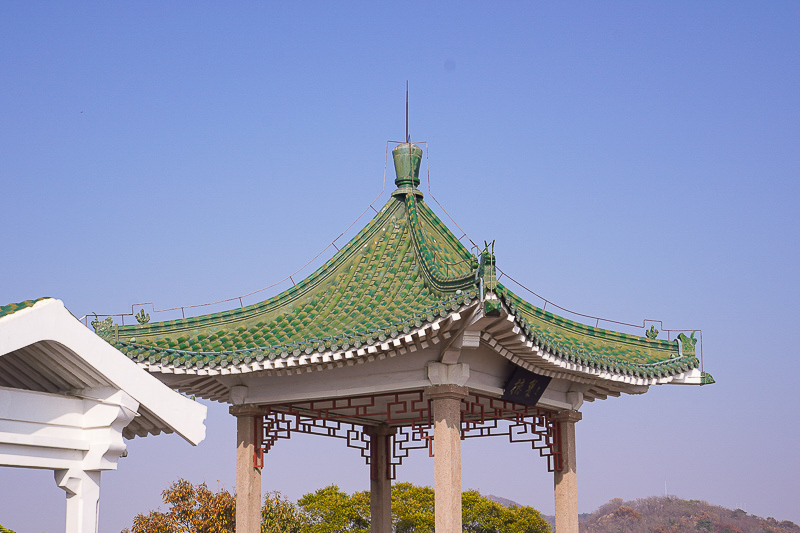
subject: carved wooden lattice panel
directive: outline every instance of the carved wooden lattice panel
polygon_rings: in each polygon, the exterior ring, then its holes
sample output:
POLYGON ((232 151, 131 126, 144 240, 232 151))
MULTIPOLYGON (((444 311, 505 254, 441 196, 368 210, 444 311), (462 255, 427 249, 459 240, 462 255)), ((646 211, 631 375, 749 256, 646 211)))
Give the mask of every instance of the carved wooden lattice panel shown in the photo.
MULTIPOLYGON (((387 474, 391 480, 395 478, 396 468, 408 455, 410 450, 428 448, 429 456, 434 457, 434 436, 431 403, 421 390, 413 391, 332 399, 302 401, 263 406, 263 416, 256 417, 256 466, 263 467, 264 455, 281 439, 287 439, 295 432, 338 438, 346 441, 347 446, 357 449, 370 465, 370 438, 365 428, 386 424, 396 430, 390 437, 387 456, 387 474)), ((549 471, 557 471, 562 469, 561 455, 558 449, 560 423, 553 418, 553 412, 477 394, 470 394, 461 401, 461 439, 491 436, 507 436, 510 442, 528 442, 542 456, 547 458, 549 471)), ((376 465, 371 465, 374 475, 376 465)))

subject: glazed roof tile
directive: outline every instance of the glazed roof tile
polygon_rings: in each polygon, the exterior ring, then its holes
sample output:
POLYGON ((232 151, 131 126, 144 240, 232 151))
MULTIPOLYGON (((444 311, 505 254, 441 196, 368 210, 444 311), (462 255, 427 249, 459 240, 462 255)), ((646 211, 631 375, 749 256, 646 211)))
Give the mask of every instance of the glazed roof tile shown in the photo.
MULTIPOLYGON (((223 312, 165 322, 123 326, 114 325, 111 318, 93 324, 98 333, 132 359, 143 364, 200 369, 241 365, 266 360, 293 364, 295 358, 308 354, 344 351, 394 340, 464 308, 481 299, 485 309, 501 300, 531 343, 568 362, 617 375, 651 379, 677 375, 698 367, 693 338, 680 335, 681 342, 651 339, 585 325, 559 316, 532 305, 497 282, 493 255, 485 251, 478 260, 450 231, 424 201, 414 182, 400 176, 397 154, 398 188, 377 215, 345 246, 320 268, 291 288, 263 302, 223 312)), ((703 383, 714 382, 710 375, 703 374, 703 383)))
POLYGON ((16 303, 11 303, 6 305, 0 306, 0 318, 14 313, 20 310, 31 307, 41 300, 48 299, 47 297, 43 297, 38 299, 30 300, 26 300, 22 302, 16 303))
POLYGON ((199 367, 244 363, 299 355, 325 349, 346 349, 379 342, 408 332, 471 303, 479 296, 473 256, 447 229, 422 200, 410 195, 404 198, 392 197, 371 222, 330 260, 306 279, 275 297, 254 305, 198 317, 148 324, 101 328, 101 334, 132 359, 143 362, 199 367))

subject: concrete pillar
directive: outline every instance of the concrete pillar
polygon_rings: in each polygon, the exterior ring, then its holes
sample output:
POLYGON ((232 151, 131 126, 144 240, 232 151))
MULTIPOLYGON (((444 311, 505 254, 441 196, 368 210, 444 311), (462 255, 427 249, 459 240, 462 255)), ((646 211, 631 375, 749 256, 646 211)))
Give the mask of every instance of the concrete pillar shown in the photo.
POLYGON ((57 485, 66 491, 66 533, 98 533, 98 523, 101 471, 86 471, 70 469, 68 470, 55 470, 54 474, 57 485))
POLYGON ((568 410, 559 412, 556 416, 556 420, 560 422, 560 438, 558 444, 558 449, 561 453, 562 463, 562 470, 554 472, 555 516, 555 533, 578 533, 579 529, 578 518, 578 503, 576 465, 576 450, 575 423, 582 419, 582 414, 578 411, 568 410))
POLYGON ((255 441, 255 425, 258 411, 252 408, 233 406, 229 411, 237 417, 236 483, 236 533, 260 533, 261 495, 261 469, 256 467, 254 463, 255 441))
POLYGON ((436 385, 426 389, 425 394, 432 402, 434 425, 434 443, 435 493, 435 529, 437 533, 462 533, 461 466, 461 400, 467 396, 468 388, 457 385, 436 385))
POLYGON ((388 466, 388 461, 390 454, 391 435, 395 433, 394 429, 385 424, 374 427, 366 427, 365 431, 370 437, 370 475, 371 479, 370 492, 371 500, 370 504, 371 524, 370 533, 392 533, 391 481, 388 466))

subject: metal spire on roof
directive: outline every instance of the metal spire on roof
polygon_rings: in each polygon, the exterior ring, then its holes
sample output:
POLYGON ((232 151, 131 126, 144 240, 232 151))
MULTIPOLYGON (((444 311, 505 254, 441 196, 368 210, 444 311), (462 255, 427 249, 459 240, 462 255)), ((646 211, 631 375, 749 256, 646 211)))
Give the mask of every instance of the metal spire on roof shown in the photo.
MULTIPOLYGON (((392 155, 395 163, 396 178, 395 183, 399 189, 404 189, 416 190, 420 183, 419 172, 422 155, 422 149, 410 142, 410 135, 408 130, 409 100, 409 84, 407 79, 406 94, 406 133, 405 142, 397 145, 392 151, 392 155)), ((421 192, 415 192, 416 195, 421 196, 421 192)))
POLYGON ((409 83, 407 79, 406 96, 406 114, 405 119, 406 117, 405 126, 405 142, 408 143, 410 142, 410 137, 408 129, 409 104, 409 83))

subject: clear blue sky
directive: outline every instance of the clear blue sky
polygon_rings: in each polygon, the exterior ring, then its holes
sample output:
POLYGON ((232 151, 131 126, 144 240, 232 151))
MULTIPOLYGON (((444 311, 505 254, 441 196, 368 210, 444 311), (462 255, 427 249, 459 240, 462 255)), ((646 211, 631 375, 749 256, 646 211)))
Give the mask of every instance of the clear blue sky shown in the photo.
MULTIPOLYGON (((143 2, 3 2, 0 7, 0 202, 4 223, 0 235, 0 303, 45 296, 59 297, 74 314, 126 312, 136 302, 154 301, 161 308, 230 298, 269 285, 296 270, 344 230, 381 190, 386 140, 403 138, 405 81, 411 80, 411 140, 429 141, 432 193, 475 241, 495 240, 499 268, 564 307, 633 323, 652 317, 673 328, 703 328, 705 368, 719 381, 713 387, 653 387, 648 394, 587 404, 578 427, 579 510, 589 512, 610 499, 672 494, 800 523, 800 473, 796 334, 800 227, 800 3, 776 2, 391 3, 143 2)), ((234 489, 234 426, 225 406, 210 406, 209 439, 195 449, 173 435, 133 440, 117 471, 104 474, 100 530, 113 533, 129 525, 134 514, 159 506, 159 492, 179 476, 234 489)), ((263 486, 296 497, 332 482, 352 492, 368 488, 368 472, 355 451, 323 438, 292 438, 267 457, 263 486)), ((553 512, 552 478, 538 454, 500 439, 469 441, 464 444, 464 485, 553 512)), ((62 530, 65 497, 48 472, 0 470, 0 523, 18 531, 62 530)), ((431 485, 434 465, 420 453, 399 470, 400 479, 431 485)))

